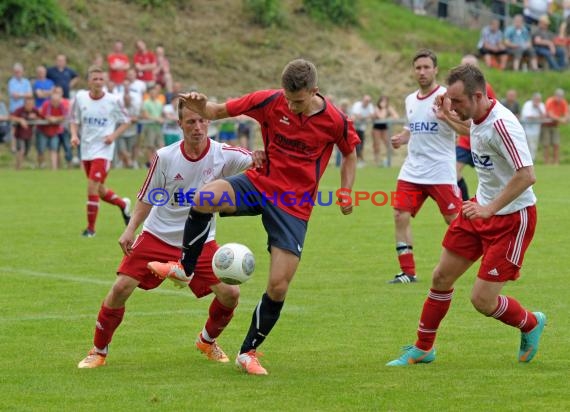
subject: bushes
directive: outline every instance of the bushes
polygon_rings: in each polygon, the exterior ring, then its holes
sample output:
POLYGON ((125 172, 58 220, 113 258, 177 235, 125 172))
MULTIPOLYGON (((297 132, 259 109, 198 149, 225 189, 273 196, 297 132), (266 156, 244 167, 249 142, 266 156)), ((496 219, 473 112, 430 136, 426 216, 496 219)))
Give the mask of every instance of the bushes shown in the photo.
POLYGON ((330 22, 335 25, 344 26, 354 25, 358 23, 357 16, 357 4, 356 0, 303 0, 303 4, 309 15, 317 21, 326 22, 330 22))
POLYGON ((246 13, 250 14, 252 22, 260 25, 264 27, 277 26, 282 26, 284 23, 284 15, 281 6, 281 0, 244 0, 243 3, 246 13))
POLYGON ((62 34, 72 38, 76 34, 66 15, 54 0, 2 0, 0 3, 0 15, 3 17, 0 20, 0 31, 8 35, 17 36, 28 36, 33 34, 48 35, 62 34))

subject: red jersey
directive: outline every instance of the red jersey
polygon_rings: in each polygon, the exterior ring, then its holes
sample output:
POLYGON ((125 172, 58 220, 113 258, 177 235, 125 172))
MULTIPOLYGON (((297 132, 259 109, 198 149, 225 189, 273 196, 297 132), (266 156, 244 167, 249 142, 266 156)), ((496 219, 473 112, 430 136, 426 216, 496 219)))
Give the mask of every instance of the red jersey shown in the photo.
MULTIPOLYGON (((156 59, 155 54, 150 51, 144 53, 136 52, 133 59, 135 65, 138 63, 143 64, 156 63, 156 59)), ((141 71, 137 70, 137 79, 147 82, 155 81, 154 70, 147 70, 141 71)))
POLYGON ((291 112, 286 101, 283 90, 261 90, 226 102, 226 107, 230 116, 247 115, 255 119, 260 123, 267 162, 262 169, 251 169, 245 172, 255 188, 274 202, 279 208, 294 216, 304 220, 309 219, 317 195, 318 183, 327 166, 335 143, 344 155, 349 155, 360 141, 350 120, 330 102, 319 94, 324 101, 324 106, 322 110, 308 117, 304 115, 291 112), (283 196, 288 202, 282 202, 283 196))
MULTIPOLYGON (((49 99, 42 104, 40 110, 40 114, 45 118, 53 116, 54 117, 66 117, 69 111, 67 106, 62 101, 58 107, 53 106, 49 99)), ((45 135, 49 137, 55 136, 61 133, 63 133, 64 129, 63 123, 54 123, 56 124, 40 125, 38 126, 38 130, 45 135)))
MULTIPOLYGON (((23 106, 13 111, 12 115, 19 118, 22 118, 28 121, 33 120, 37 120, 42 119, 40 112, 34 107, 32 110, 28 111, 23 106)), ((28 124, 28 128, 23 128, 19 123, 15 123, 14 137, 17 139, 26 140, 31 140, 34 134, 35 126, 28 124)))
MULTIPOLYGON (((463 148, 470 151, 471 149, 470 143, 470 139, 469 135, 459 135, 457 141, 456 146, 463 148)), ((486 89, 487 95, 490 99, 496 100, 496 94, 488 82, 486 85, 486 89)))
POLYGON ((108 55, 107 60, 109 66, 109 70, 108 72, 109 78, 114 84, 118 85, 122 85, 126 78, 126 70, 115 70, 111 69, 112 65, 116 64, 117 62, 121 62, 129 65, 129 58, 127 55, 120 53, 113 53, 108 55))

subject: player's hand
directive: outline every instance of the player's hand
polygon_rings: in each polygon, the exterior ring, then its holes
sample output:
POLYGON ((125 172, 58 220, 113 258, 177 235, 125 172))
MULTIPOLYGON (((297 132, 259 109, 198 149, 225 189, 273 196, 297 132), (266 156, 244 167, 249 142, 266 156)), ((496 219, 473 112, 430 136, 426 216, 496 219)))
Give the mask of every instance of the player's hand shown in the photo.
POLYGON ((182 93, 178 95, 180 99, 183 103, 185 107, 189 108, 189 109, 198 113, 202 112, 205 108, 208 100, 207 96, 205 94, 197 92, 191 92, 189 93, 182 93))
POLYGON ((337 203, 340 207, 340 210, 343 215, 347 215, 352 213, 353 211, 353 204, 352 200, 350 196, 350 192, 346 191, 340 191, 340 192, 337 203))
POLYGON ((462 213, 464 217, 470 220, 477 219, 487 219, 494 215, 488 208, 477 203, 470 201, 464 201, 462 207, 461 213, 462 213))
POLYGON ((129 256, 132 250, 132 246, 134 241, 134 231, 133 231, 127 227, 119 239, 118 242, 123 252, 126 256, 129 256))
POLYGON ((112 136, 114 135, 109 135, 104 138, 103 142, 108 145, 112 144, 115 140, 116 139, 112 136))
POLYGON ((391 144, 394 149, 397 149, 401 147, 403 143, 401 134, 397 134, 391 137, 391 144))
POLYGON ((434 100, 434 112, 437 118, 444 121, 450 116, 451 108, 451 101, 448 96, 444 94, 442 95, 438 95, 434 100))
POLYGON ((266 161, 266 157, 265 152, 264 150, 256 150, 251 153, 252 160, 252 168, 261 168, 265 162, 266 161))
POLYGON ((76 136, 72 136, 70 142, 72 147, 75 148, 80 145, 80 139, 76 136))

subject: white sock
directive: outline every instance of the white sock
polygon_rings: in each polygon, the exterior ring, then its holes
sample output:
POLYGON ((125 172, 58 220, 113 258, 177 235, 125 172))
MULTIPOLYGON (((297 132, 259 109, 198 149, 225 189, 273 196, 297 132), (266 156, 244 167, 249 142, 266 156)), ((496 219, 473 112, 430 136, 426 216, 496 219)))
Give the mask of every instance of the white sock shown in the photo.
POLYGON ((216 340, 211 338, 206 330, 206 328, 204 327, 201 333, 201 339, 206 343, 212 343, 216 340))

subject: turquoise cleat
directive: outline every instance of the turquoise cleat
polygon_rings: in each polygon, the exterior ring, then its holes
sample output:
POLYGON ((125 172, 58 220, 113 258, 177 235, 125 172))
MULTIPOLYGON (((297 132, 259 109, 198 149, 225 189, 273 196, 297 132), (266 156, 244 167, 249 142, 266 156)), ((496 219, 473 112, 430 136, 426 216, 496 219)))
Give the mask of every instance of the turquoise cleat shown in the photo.
POLYGON ((533 312, 537 320, 537 325, 530 331, 526 333, 521 333, 521 340, 519 354, 519 362, 530 362, 535 356, 538 350, 540 338, 543 332, 543 330, 546 324, 546 316, 541 312, 533 312))
POLYGON ((435 360, 436 353, 434 347, 428 351, 424 351, 420 349, 415 346, 406 346, 403 348, 404 352, 399 358, 387 363, 386 366, 403 366, 415 364, 420 363, 429 363, 435 360))

